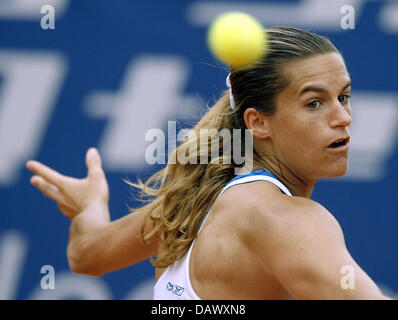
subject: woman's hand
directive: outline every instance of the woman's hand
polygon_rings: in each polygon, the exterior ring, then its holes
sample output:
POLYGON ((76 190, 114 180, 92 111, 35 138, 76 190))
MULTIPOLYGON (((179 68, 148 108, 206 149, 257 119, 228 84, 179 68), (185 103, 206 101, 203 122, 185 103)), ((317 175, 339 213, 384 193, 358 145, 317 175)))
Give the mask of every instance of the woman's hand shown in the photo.
MULTIPOLYGON (((56 202, 60 211, 69 219, 73 219, 87 208, 91 206, 103 206, 108 209, 109 193, 108 185, 101 163, 101 159, 98 151, 94 148, 90 148, 86 154, 86 165, 88 169, 88 173, 86 178, 81 179, 65 176, 39 162, 31 160, 26 163, 26 167, 35 174, 30 181, 36 187, 46 196, 56 202)), ((110 219, 108 210, 98 210, 100 217, 97 217, 108 223, 110 219)))

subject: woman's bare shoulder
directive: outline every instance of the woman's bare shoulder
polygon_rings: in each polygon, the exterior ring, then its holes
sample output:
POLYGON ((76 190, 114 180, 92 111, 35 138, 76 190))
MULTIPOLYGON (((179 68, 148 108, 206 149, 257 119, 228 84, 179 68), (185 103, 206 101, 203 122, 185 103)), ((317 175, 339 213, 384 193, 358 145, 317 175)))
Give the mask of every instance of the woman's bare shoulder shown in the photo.
POLYGON ((277 186, 270 182, 266 181, 254 181, 256 182, 245 183, 234 186, 225 191, 216 201, 213 207, 218 209, 245 210, 249 214, 259 210, 263 213, 267 212, 279 214, 293 209, 314 208, 321 209, 322 207, 319 203, 303 197, 289 196, 283 193, 277 186))
POLYGON ((342 237, 342 232, 339 224, 332 214, 323 206, 315 201, 302 197, 284 195, 279 188, 270 182, 258 181, 235 186, 227 190, 219 198, 214 205, 215 211, 224 212, 228 215, 228 223, 235 225, 235 227, 245 232, 245 230, 251 234, 258 228, 265 228, 269 231, 269 235, 276 233, 277 237, 280 232, 286 232, 291 228, 298 228, 299 232, 301 227, 303 233, 306 230, 322 226, 335 229, 342 237))

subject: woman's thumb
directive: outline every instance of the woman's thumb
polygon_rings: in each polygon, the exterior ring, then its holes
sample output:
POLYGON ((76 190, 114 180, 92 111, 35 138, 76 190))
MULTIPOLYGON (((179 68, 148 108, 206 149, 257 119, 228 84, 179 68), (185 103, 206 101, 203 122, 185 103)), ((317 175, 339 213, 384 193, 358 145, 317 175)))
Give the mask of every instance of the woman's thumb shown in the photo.
POLYGON ((89 148, 86 154, 86 163, 88 170, 88 174, 91 175, 94 173, 102 173, 102 169, 101 158, 97 149, 93 147, 89 148))

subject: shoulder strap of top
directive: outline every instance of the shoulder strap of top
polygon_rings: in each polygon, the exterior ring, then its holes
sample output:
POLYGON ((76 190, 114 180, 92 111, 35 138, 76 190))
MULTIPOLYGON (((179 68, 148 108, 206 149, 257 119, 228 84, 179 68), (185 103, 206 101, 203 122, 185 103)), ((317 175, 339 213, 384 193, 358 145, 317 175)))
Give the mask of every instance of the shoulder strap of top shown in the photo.
POLYGON ((224 192, 231 187, 235 185, 245 183, 262 180, 264 181, 268 181, 274 184, 284 193, 290 196, 294 195, 289 191, 287 187, 280 182, 273 174, 267 171, 261 170, 255 170, 250 172, 237 176, 228 182, 222 190, 218 196, 218 197, 224 192))

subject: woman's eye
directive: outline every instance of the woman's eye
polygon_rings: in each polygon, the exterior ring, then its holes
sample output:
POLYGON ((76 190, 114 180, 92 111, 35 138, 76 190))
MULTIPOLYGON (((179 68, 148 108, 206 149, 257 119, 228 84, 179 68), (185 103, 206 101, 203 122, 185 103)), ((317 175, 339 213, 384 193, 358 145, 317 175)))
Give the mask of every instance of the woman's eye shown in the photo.
POLYGON ((320 102, 319 100, 315 100, 310 102, 305 106, 311 109, 316 109, 320 106, 320 102))
POLYGON ((338 99, 340 103, 344 103, 348 101, 350 97, 350 95, 346 94, 344 95, 340 95, 338 98, 338 99))

